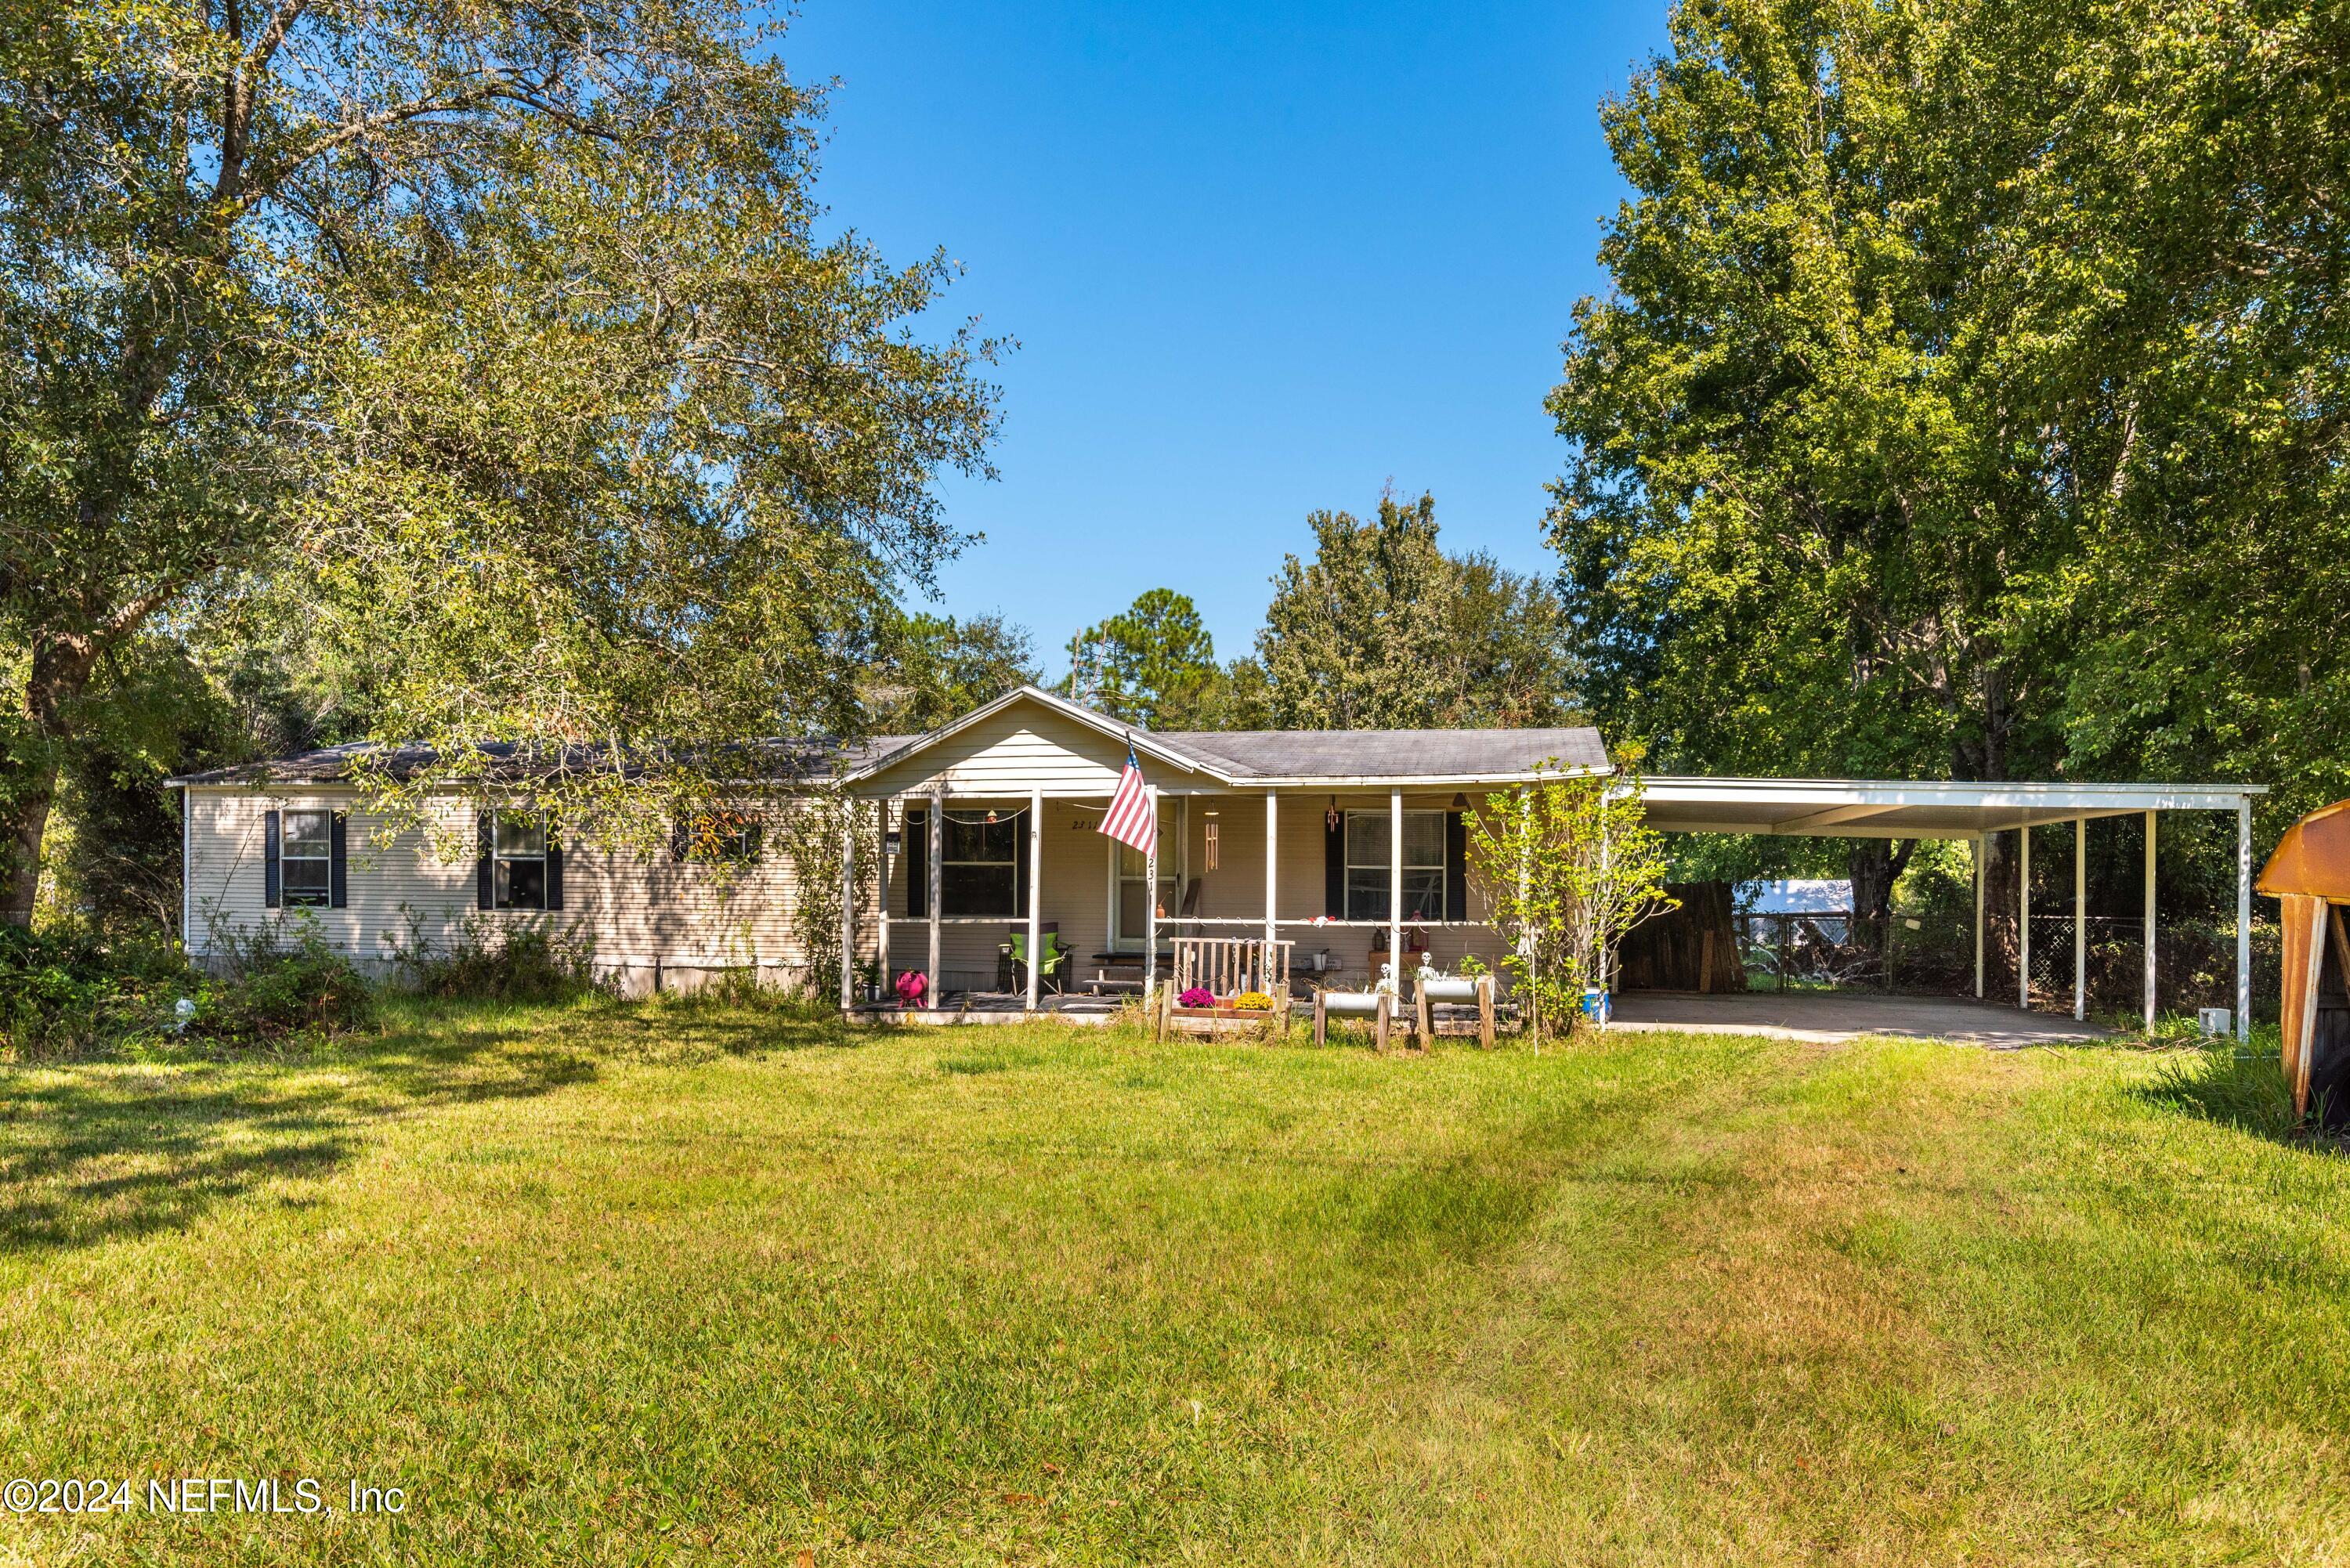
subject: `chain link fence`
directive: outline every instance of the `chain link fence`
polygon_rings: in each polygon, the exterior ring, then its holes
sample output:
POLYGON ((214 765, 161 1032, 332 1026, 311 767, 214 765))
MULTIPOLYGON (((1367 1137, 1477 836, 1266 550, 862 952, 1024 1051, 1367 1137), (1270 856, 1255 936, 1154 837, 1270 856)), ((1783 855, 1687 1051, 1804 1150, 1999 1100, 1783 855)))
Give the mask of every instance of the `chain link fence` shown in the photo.
MULTIPOLYGON (((1770 914, 1744 911, 1735 917, 1750 990, 1866 989, 1911 994, 1970 996, 1975 992, 1972 917, 1895 916, 1884 952, 1855 940, 1849 918, 1837 915, 1770 914)), ((2165 921, 2158 915, 2156 941, 2158 1004, 2165 1013, 2236 1005, 2235 922, 2189 919, 2165 921)), ((2092 916, 2085 923, 2085 992, 2091 1015, 2137 1017, 2142 1006, 2145 944, 2141 917, 2092 916)), ((2032 995, 2034 1008, 2069 1013, 2074 993, 2075 924, 2070 913, 2033 915, 2031 944, 2032 995)), ((2017 995, 2017 918, 1985 914, 1983 995, 2010 1002, 2017 995)), ((2255 919, 2251 930, 2252 1011, 2255 1022, 2276 1018, 2282 937, 2277 922, 2255 919)))

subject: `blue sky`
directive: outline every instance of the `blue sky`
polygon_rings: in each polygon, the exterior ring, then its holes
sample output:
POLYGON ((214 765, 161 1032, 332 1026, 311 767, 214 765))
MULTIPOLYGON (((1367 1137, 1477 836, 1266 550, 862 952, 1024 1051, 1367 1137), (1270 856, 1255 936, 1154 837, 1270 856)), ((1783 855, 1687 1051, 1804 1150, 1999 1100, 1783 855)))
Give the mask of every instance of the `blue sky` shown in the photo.
POLYGON ((1549 570, 1538 524, 1565 450, 1542 412, 1575 298, 1604 286, 1595 248, 1624 190, 1601 141, 1597 107, 1664 38, 1664 1, 1600 5, 1094 4, 806 0, 781 46, 796 80, 834 80, 820 191, 833 215, 902 263, 939 247, 965 268, 947 307, 1020 343, 998 370, 1005 412, 994 482, 947 481, 950 520, 986 537, 946 570, 941 607, 961 616, 998 611, 1029 628, 1052 676, 1073 632, 1161 585, 1192 596, 1226 658, 1247 649, 1283 555, 1304 551, 1309 511, 1372 509, 1382 486, 1434 493, 1448 548, 1485 548, 1520 570, 1549 570))

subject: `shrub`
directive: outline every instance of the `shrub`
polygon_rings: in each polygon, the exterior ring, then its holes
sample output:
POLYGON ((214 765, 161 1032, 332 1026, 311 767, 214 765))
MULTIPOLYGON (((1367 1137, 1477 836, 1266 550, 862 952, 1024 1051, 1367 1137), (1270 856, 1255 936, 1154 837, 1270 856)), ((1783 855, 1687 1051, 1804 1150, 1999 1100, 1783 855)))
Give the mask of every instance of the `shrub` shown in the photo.
POLYGON ((513 922, 485 919, 478 913, 467 915, 452 940, 435 941, 424 933, 422 918, 404 904, 401 911, 409 930, 405 939, 386 936, 391 964, 406 982, 428 996, 510 1001, 557 1001, 582 995, 594 989, 592 941, 577 924, 561 928, 546 917, 513 922))
POLYGON ((197 979, 177 950, 159 940, 104 940, 86 926, 73 925, 42 929, 0 927, 0 1051, 17 1060, 88 1053, 115 1045, 131 1037, 158 1032, 171 1016, 175 1000, 197 990, 197 979))
POLYGON ((198 985, 189 1032, 211 1039, 236 1042, 268 1042, 302 1033, 334 1033, 362 1027, 373 1018, 374 992, 346 955, 330 944, 313 919, 307 917, 236 932, 214 932, 211 949, 224 963, 225 974, 198 985))
POLYGON ((334 1033, 362 1026, 372 1017, 374 994, 349 961, 307 918, 247 930, 213 930, 213 946, 223 972, 200 974, 176 948, 159 940, 106 940, 79 925, 39 930, 0 929, 0 1046, 17 1060, 94 1054, 173 1036, 240 1044, 269 1042, 301 1033, 334 1033))

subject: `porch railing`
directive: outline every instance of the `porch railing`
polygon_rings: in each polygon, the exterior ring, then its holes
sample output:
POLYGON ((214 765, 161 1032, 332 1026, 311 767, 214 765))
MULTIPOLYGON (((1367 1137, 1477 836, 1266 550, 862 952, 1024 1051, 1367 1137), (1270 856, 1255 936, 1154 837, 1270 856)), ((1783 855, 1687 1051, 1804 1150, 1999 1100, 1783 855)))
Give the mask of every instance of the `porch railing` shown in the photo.
POLYGON ((1263 992, 1278 999, 1288 998, 1293 942, 1286 940, 1267 941, 1262 939, 1179 937, 1173 942, 1172 993, 1179 996, 1194 988, 1205 989, 1221 999, 1252 991, 1263 992))

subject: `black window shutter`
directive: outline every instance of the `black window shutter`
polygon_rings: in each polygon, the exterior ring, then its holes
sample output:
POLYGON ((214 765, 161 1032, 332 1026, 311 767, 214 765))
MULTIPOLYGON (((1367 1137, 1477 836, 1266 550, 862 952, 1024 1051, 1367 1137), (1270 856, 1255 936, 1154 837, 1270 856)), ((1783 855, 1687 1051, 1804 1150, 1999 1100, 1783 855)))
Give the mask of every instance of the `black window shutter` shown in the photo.
POLYGON ((928 890, 929 841, 927 811, 910 811, 906 813, 903 829, 904 847, 903 860, 907 877, 907 912, 910 918, 928 918, 928 890))
POLYGON ((545 840, 545 874, 546 909, 557 911, 563 909, 563 858, 561 844, 550 822, 545 840))
POLYGON ((264 815, 265 860, 264 870, 265 909, 279 909, 282 903, 281 834, 281 812, 270 809, 264 815))
POLYGON ((1346 833, 1347 813, 1337 814, 1335 826, 1331 826, 1326 816, 1326 915, 1332 919, 1346 919, 1346 833))
POLYGON ((1014 913, 1024 919, 1027 911, 1030 874, 1028 832, 1033 826, 1029 821, 1027 812, 1024 810, 1014 814, 1013 821, 1019 826, 1014 835, 1015 846, 1014 913))
POLYGON ((477 907, 484 911, 494 908, 494 813, 484 809, 478 815, 479 854, 477 864, 477 907))
POLYGON ((1466 836, 1464 813, 1449 812, 1445 820, 1445 919, 1461 922, 1467 919, 1466 836))
POLYGON ((347 814, 337 812, 330 815, 330 871, 329 907, 337 909, 346 908, 348 904, 347 877, 347 814))
POLYGON ((681 817, 673 824, 671 837, 670 851, 673 861, 683 862, 688 859, 691 847, 691 836, 688 819, 681 817))
POLYGON ((764 830, 762 824, 754 822, 745 826, 743 840, 743 858, 749 863, 757 863, 762 859, 764 830))

